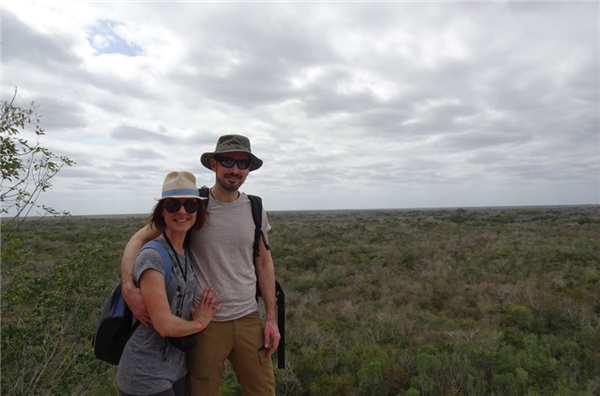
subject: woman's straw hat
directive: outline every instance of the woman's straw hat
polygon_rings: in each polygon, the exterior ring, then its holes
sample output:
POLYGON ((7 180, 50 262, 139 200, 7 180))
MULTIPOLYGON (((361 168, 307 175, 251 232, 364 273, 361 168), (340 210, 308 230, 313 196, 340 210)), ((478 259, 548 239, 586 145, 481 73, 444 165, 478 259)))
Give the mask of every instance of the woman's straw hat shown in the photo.
POLYGON ((185 198, 208 199, 200 196, 196 184, 196 178, 192 173, 185 171, 171 171, 166 177, 163 184, 161 198, 157 198, 156 200, 160 200, 168 198, 185 198))

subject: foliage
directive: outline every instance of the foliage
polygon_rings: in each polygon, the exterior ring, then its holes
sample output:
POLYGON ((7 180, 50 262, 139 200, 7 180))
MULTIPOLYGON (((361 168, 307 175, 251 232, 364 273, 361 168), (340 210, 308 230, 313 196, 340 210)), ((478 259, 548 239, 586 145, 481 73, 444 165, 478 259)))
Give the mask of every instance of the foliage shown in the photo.
MULTIPOLYGON (((2 277, 6 283, 2 289, 2 331, 1 346, 2 374, 1 391, 3 395, 68 395, 83 394, 96 387, 113 388, 114 369, 95 358, 91 344, 91 336, 103 301, 118 278, 113 270, 119 257, 107 249, 80 249, 57 263, 45 271, 39 271, 22 259, 14 260, 18 255, 3 260, 2 277)), ((7 232, 2 232, 3 244, 7 232)), ((19 243, 17 238, 12 244, 19 243)))
POLYGON ((40 127, 40 119, 37 113, 38 106, 33 102, 27 107, 21 107, 13 105, 17 90, 10 102, 4 101, 0 104, 0 151, 1 157, 0 166, 2 177, 0 184, 0 200, 2 204, 0 214, 14 213, 12 220, 18 225, 25 220, 33 208, 41 209, 44 214, 59 215, 65 215, 69 213, 65 211, 60 212, 51 207, 37 203, 40 194, 49 190, 52 186, 51 181, 65 165, 72 166, 75 162, 66 156, 58 156, 40 144, 39 137, 45 135, 45 130, 40 127), (21 130, 25 130, 30 127, 34 127, 35 142, 31 142, 20 136, 21 130))
POLYGON ((23 247, 20 238, 15 235, 12 231, 15 225, 11 220, 4 223, 2 231, 2 242, 1 257, 0 261, 3 263, 11 262, 15 264, 22 265, 28 263, 28 257, 34 254, 28 249, 23 247))
POLYGON ((2 355, 3 367, 2 386, 3 394, 26 395, 43 395, 76 394, 97 381, 108 379, 97 373, 107 372, 95 358, 91 349, 89 335, 93 333, 93 323, 90 319, 90 312, 95 312, 98 296, 106 293, 99 293, 98 285, 89 271, 89 263, 101 259, 96 252, 91 252, 83 256, 72 258, 56 266, 49 272, 39 276, 26 273, 14 278, 3 299, 3 310, 2 355))
MULTIPOLYGON (((296 212, 273 212, 268 215, 273 228, 269 236, 279 281, 286 291, 286 369, 276 371, 277 394, 288 396, 341 395, 345 396, 534 395, 592 395, 600 393, 600 239, 600 208, 596 206, 467 210, 296 212)), ((3 262, 2 394, 12 394, 5 391, 25 364, 18 361, 40 352, 31 346, 20 358, 14 350, 26 344, 4 329, 16 326, 61 334, 57 317, 66 323, 67 338, 81 350, 88 348, 92 333, 80 336, 92 328, 104 300, 117 278, 118 258, 127 240, 142 225, 142 218, 69 218, 27 222, 7 236, 3 229, 3 246, 12 246, 13 258, 3 262), (46 328, 32 319, 45 314, 49 323, 46 328), (69 310, 79 300, 78 316, 69 310), (87 277, 94 279, 99 290, 94 290, 87 277), (23 295, 17 306, 14 295, 23 295), (67 289, 58 279, 66 279, 67 289)), ((81 357, 79 371, 48 383, 53 390, 35 389, 29 394, 75 394, 83 377, 99 384, 88 394, 107 394, 115 374, 101 362, 81 357)), ((220 393, 230 395, 242 394, 233 373, 228 369, 220 393)), ((52 345, 36 334, 36 345, 52 345)))
POLYGON ((288 358, 302 387, 297 395, 496 395, 573 394, 590 395, 597 391, 600 374, 600 292, 598 277, 600 273, 600 209, 596 206, 578 207, 468 210, 285 212, 269 213, 273 229, 270 236, 278 278, 286 289, 288 305, 288 358))

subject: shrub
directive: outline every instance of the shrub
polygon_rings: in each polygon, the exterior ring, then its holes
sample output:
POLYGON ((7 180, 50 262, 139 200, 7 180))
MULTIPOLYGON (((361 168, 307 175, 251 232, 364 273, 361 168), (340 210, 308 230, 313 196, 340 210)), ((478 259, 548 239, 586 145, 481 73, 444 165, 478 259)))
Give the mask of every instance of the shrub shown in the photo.
POLYGON ((3 288, 2 309, 2 395, 68 395, 80 393, 99 385, 109 383, 114 379, 114 368, 95 358, 91 344, 91 337, 104 300, 110 294, 110 286, 114 286, 117 274, 108 275, 105 266, 99 264, 115 262, 118 257, 99 250, 79 251, 47 271, 39 274, 16 270, 8 271, 12 281, 3 288))
POLYGON ((357 373, 360 393, 361 396, 387 396, 390 390, 390 385, 385 376, 382 363, 378 360, 375 360, 368 362, 361 367, 357 373))

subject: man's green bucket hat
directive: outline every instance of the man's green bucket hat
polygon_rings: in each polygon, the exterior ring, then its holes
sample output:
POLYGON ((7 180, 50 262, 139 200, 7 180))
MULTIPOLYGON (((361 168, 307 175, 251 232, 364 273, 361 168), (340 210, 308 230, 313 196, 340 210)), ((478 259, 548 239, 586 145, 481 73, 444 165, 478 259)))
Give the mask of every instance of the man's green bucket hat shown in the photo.
POLYGON ((250 171, 258 170, 264 162, 252 153, 249 139, 245 136, 232 134, 234 135, 225 135, 220 137, 217 142, 216 147, 214 152, 207 152, 203 154, 200 159, 201 164, 207 168, 212 170, 210 163, 210 158, 217 157, 221 154, 235 152, 241 152, 249 154, 251 162, 250 171))

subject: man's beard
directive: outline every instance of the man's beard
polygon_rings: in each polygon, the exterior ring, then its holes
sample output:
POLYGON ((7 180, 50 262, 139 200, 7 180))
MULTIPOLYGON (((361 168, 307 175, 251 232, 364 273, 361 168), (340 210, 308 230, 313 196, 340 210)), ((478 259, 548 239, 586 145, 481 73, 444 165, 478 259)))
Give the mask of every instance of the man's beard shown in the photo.
POLYGON ((236 191, 240 188, 243 183, 241 177, 227 174, 222 178, 217 177, 217 182, 227 191, 232 192, 236 191), (238 184, 232 185, 225 179, 230 176, 232 177, 236 177, 241 182, 238 184))

